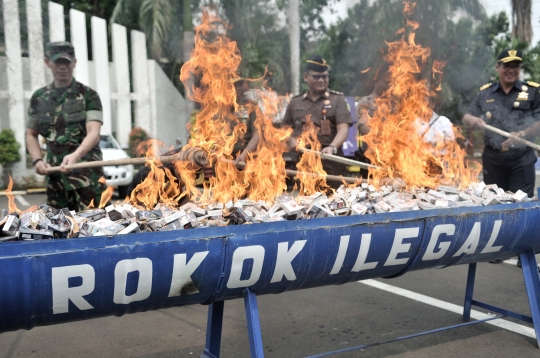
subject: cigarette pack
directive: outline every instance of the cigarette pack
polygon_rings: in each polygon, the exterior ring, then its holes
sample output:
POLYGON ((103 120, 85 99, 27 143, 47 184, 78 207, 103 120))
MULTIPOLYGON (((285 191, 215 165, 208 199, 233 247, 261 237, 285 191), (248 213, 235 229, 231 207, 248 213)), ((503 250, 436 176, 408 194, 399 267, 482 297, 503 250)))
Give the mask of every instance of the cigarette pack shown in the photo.
POLYGON ((419 208, 421 208, 423 210, 431 210, 436 208, 434 204, 424 201, 419 201, 418 204, 419 208))
POLYGON ((459 190, 457 187, 453 186, 446 186, 440 185, 442 186, 438 186, 437 190, 440 191, 441 191, 447 194, 459 194, 459 190))
POLYGON ((352 213, 352 215, 361 215, 365 214, 368 208, 364 205, 360 203, 355 203, 357 204, 352 205, 351 209, 352 213))
POLYGON ((19 239, 22 240, 36 240, 53 239, 54 236, 52 231, 48 230, 35 230, 30 228, 22 227, 21 227, 19 231, 19 239))
POLYGON ((521 202, 527 198, 528 197, 526 193, 520 190, 518 190, 513 196, 513 200, 517 202, 521 202))
POLYGON ((283 195, 277 198, 277 202, 280 206, 287 214, 288 215, 293 215, 297 214, 301 212, 302 208, 293 198, 287 195, 283 195))
POLYGON ((163 214, 160 210, 145 210, 143 211, 139 211, 135 214, 138 221, 146 221, 158 219, 162 218, 163 214))
POLYGON ((119 235, 131 233, 134 233, 141 232, 139 225, 136 223, 132 223, 126 227, 122 230, 118 232, 119 235))
POLYGON ((471 195, 465 194, 467 193, 460 192, 458 195, 459 200, 463 201, 467 201, 471 200, 471 195))
POLYGON ((11 214, 7 216, 7 219, 4 225, 3 224, 2 232, 7 235, 16 235, 20 225, 20 219, 16 216, 11 214))
POLYGON ((179 220, 175 220, 173 221, 167 225, 162 227, 160 230, 161 231, 171 231, 182 230, 184 229, 182 224, 181 224, 179 220))
MULTIPOLYGON (((78 216, 80 216, 86 218, 90 221, 96 221, 105 217, 106 217, 106 211, 102 209, 90 209, 92 210, 87 210, 79 213, 78 216)), ((69 211, 65 212, 63 208, 62 211, 66 216, 69 211)))

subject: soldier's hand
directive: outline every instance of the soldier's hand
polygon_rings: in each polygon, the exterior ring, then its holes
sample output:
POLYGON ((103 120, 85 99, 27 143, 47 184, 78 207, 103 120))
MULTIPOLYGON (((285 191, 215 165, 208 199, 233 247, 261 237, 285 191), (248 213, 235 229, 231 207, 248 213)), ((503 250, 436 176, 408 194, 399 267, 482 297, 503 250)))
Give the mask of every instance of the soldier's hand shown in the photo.
POLYGON ((486 123, 482 118, 478 117, 474 117, 475 121, 472 122, 472 126, 476 128, 482 128, 486 123))
POLYGON ((333 147, 329 147, 331 146, 327 147, 326 147, 321 150, 321 152, 326 154, 333 155, 334 155, 334 151, 333 147))
POLYGON ((240 163, 245 163, 245 161, 246 151, 242 151, 235 159, 235 161, 234 161, 237 168, 242 169, 244 168, 244 165, 240 165, 240 163))
POLYGON ((42 160, 41 160, 37 162, 34 167, 36 173, 42 175, 46 175, 47 173, 47 168, 50 168, 51 166, 51 165, 42 160))
MULTIPOLYGON (((509 148, 507 149, 513 148, 518 144, 520 144, 521 143, 517 140, 513 138, 508 138, 508 139, 504 141, 501 145, 503 148, 509 148)), ((518 137, 522 137, 521 133, 519 132, 510 132, 510 134, 511 134, 518 137)))
POLYGON ((63 160, 60 166, 61 167, 60 171, 64 173, 68 173, 72 170, 70 169, 65 169, 65 166, 70 165, 76 164, 80 158, 79 157, 76 153, 71 153, 73 154, 66 155, 63 160))

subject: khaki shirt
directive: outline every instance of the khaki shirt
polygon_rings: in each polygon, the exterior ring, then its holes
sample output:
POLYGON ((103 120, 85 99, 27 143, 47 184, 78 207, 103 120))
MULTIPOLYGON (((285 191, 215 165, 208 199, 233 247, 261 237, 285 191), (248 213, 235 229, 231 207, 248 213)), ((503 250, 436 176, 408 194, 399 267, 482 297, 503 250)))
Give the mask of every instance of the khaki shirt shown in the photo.
POLYGON ((283 125, 292 127, 294 130, 293 136, 298 137, 302 132, 306 117, 309 113, 312 122, 320 129, 323 116, 323 109, 326 109, 326 119, 330 121, 330 127, 331 131, 329 135, 322 135, 319 129, 317 136, 319 141, 323 147, 330 145, 337 133, 337 125, 345 123, 352 127, 352 119, 349 105, 345 98, 341 93, 331 90, 327 90, 324 94, 315 101, 311 100, 307 92, 292 98, 286 110, 285 116, 282 122, 283 125), (330 101, 326 105, 325 101, 330 101))

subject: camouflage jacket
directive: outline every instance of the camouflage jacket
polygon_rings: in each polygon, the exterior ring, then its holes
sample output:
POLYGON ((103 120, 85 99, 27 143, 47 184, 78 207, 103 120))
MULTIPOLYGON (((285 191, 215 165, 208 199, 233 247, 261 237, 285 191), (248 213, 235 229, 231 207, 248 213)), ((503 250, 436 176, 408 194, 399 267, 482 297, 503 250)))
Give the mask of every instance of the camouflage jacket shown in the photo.
MULTIPOLYGON (((29 117, 27 128, 34 129, 47 140, 47 162, 52 166, 59 166, 66 155, 74 152, 87 135, 86 123, 90 121, 97 121, 102 122, 102 106, 98 95, 95 91, 73 79, 72 84, 66 89, 58 89, 52 84, 35 91, 31 98, 28 113, 29 117)), ((76 169, 67 174, 58 173, 47 177, 47 183, 50 187, 54 182, 56 189, 71 190, 90 186, 104 174, 102 167, 87 169, 76 169)), ((81 162, 102 160, 102 153, 97 143, 88 153, 79 160, 81 162)))

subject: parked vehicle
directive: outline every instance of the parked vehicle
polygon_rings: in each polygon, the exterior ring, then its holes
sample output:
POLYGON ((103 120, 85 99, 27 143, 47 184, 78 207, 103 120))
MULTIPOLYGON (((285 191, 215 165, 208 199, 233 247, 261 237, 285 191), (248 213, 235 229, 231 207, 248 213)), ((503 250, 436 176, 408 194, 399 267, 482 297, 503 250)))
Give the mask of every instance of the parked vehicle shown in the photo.
MULTIPOLYGON (((134 173, 134 166, 130 164, 131 165, 105 166, 104 168, 106 183, 107 185, 117 187, 119 198, 123 199, 126 196, 127 188, 132 182, 134 173)), ((112 135, 106 134, 101 134, 99 146, 101 148, 103 155, 103 160, 115 160, 129 158, 129 155, 122 149, 120 145, 112 135)))

